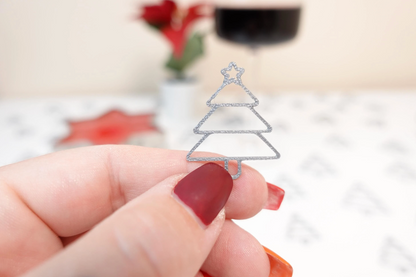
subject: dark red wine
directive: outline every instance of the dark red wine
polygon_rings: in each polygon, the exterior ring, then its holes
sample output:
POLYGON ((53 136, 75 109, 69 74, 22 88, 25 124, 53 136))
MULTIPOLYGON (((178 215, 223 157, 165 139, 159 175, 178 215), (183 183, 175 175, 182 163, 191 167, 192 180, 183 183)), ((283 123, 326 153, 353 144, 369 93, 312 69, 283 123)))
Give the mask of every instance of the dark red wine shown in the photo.
POLYGON ((217 7, 215 10, 215 24, 216 32, 219 37, 232 42, 251 45, 251 46, 273 44, 287 41, 295 37, 297 33, 301 9, 300 7, 292 8, 288 7, 278 8, 231 8, 217 7))

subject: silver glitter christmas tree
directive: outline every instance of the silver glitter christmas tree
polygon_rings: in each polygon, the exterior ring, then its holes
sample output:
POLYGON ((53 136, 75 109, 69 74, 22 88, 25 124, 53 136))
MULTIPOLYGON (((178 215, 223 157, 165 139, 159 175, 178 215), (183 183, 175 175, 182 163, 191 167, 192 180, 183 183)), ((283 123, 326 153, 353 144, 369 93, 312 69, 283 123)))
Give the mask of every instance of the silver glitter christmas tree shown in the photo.
POLYGON ((241 162, 245 160, 262 160, 277 159, 281 156, 277 151, 266 139, 261 133, 268 133, 272 131, 271 125, 261 117, 254 108, 259 104, 258 100, 242 83, 241 77, 245 70, 239 67, 233 62, 231 62, 228 67, 221 70, 222 75, 224 75, 224 80, 222 84, 206 103, 211 109, 194 129, 194 133, 203 135, 203 136, 187 155, 187 161, 224 161, 224 167, 228 172, 228 165, 229 161, 233 160, 237 161, 238 167, 238 173, 232 176, 233 179, 237 179, 242 173, 241 166, 241 162), (192 153, 212 134, 253 134, 260 138, 274 153, 276 155, 270 156, 250 156, 216 157, 191 157, 192 153), (266 127, 266 129, 262 130, 200 130, 200 128, 213 113, 220 107, 244 107, 250 110, 255 116, 259 118, 266 127), (211 102, 216 98, 220 91, 228 85, 233 84, 233 83, 241 87, 253 101, 252 103, 222 103, 216 104, 211 102), (235 78, 230 78, 230 76, 227 72, 231 71, 233 67, 238 72, 235 78))

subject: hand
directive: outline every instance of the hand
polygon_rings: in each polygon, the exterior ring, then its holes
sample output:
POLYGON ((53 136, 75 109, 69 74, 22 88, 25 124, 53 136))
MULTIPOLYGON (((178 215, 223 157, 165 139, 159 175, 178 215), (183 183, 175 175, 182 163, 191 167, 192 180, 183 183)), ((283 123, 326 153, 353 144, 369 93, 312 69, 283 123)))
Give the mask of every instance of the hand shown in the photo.
MULTIPOLYGON (((252 168, 244 165, 242 176, 230 184, 230 175, 222 168, 214 164, 188 163, 185 158, 186 152, 129 146, 97 146, 64 151, 51 154, 0 168, 0 276, 14 276, 24 273, 28 276, 118 276, 204 276, 205 272, 212 276, 291 276, 291 267, 276 255, 266 253, 256 239, 233 223, 230 219, 240 219, 252 217, 261 210, 267 201, 268 189, 262 176, 252 168), (215 192, 208 191, 202 201, 206 205, 200 205, 191 196, 196 187, 204 186, 203 182, 211 183, 215 192), (211 169, 210 178, 202 177, 211 169)), ((235 170, 235 164, 230 164, 230 170, 235 170)))

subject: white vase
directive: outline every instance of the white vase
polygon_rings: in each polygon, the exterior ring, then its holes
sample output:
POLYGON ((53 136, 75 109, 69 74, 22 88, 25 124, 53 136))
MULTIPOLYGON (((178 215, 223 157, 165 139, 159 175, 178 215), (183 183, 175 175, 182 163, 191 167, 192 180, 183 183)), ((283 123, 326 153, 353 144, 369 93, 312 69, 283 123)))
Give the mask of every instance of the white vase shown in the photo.
POLYGON ((185 128, 191 122, 195 112, 196 98, 200 90, 200 83, 195 79, 187 78, 189 79, 175 79, 167 80, 160 85, 158 120, 158 125, 164 129, 170 129, 185 128))

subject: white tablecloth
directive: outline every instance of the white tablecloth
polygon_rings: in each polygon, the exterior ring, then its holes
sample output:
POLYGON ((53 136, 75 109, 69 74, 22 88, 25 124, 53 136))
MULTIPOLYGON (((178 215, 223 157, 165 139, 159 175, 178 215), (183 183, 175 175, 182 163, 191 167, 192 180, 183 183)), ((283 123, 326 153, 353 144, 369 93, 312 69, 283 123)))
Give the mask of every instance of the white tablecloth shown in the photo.
MULTIPOLYGON (((264 135, 281 154, 282 158, 276 161, 253 161, 248 163, 263 174, 268 181, 285 189, 287 195, 279 211, 263 211, 253 219, 237 222, 257 237, 261 243, 270 248, 289 261, 294 268, 294 276, 346 277, 371 276, 385 277, 406 276, 416 276, 416 92, 393 92, 358 92, 344 93, 330 92, 326 94, 306 93, 280 94, 276 96, 258 96, 260 104, 256 109, 274 128, 273 133, 264 135)), ((154 111, 155 105, 152 99, 140 97, 91 97, 68 99, 46 99, 0 102, 0 166, 54 151, 54 143, 68 133, 67 120, 91 119, 102 114, 110 109, 117 108, 129 113, 154 111)), ((201 137, 192 133, 192 129, 200 119, 199 115, 189 123, 189 128, 180 128, 167 132, 168 147, 189 150, 201 137)), ((246 116, 224 110, 212 122, 226 128, 236 128, 251 121, 246 116)), ((261 148, 263 144, 235 139, 235 151, 251 150, 253 146, 261 148)), ((225 146, 214 142, 205 142, 204 149, 222 153, 225 146)), ((201 118, 210 109, 200 111, 201 118)))

